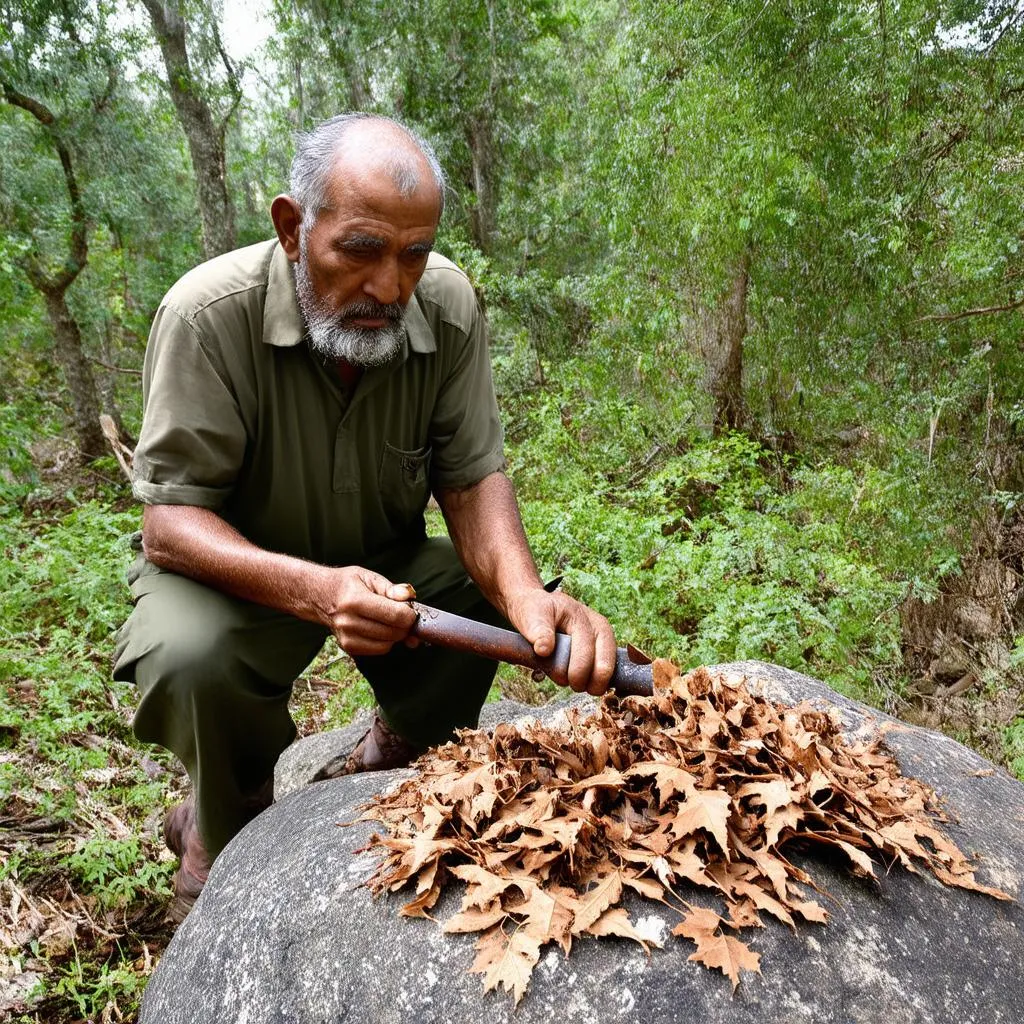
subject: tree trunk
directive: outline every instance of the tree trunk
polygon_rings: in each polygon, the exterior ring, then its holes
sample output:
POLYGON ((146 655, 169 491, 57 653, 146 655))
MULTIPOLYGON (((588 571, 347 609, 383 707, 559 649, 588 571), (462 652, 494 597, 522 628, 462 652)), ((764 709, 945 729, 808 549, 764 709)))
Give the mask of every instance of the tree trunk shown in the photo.
POLYGON ((217 126, 208 102, 192 72, 187 46, 187 24, 172 0, 142 0, 149 13, 154 32, 160 47, 167 75, 169 89, 179 122, 186 136, 192 161, 202 225, 204 253, 209 258, 235 248, 234 211, 227 191, 226 178, 224 124, 217 126))
POLYGON ((87 264, 89 252, 88 245, 89 221, 76 173, 73 154, 58 127, 53 113, 43 102, 19 91, 10 82, 0 81, 5 102, 28 112, 42 126, 60 162, 69 204, 71 226, 66 253, 58 270, 52 272, 34 252, 28 252, 16 258, 34 289, 43 297, 55 340, 55 353, 64 375, 72 406, 72 421, 78 444, 80 458, 84 463, 103 454, 106 448, 99 422, 99 407, 95 380, 82 346, 81 330, 66 304, 66 292, 87 264))
POLYGON ((494 149, 490 120, 484 115, 477 114, 470 117, 465 129, 466 138, 471 157, 471 179, 469 183, 476 200, 470 211, 470 226, 474 243, 481 252, 488 255, 491 251, 496 220, 496 198, 494 188, 494 149))
POLYGON ((99 421, 100 412, 95 379, 83 349, 80 328, 66 303, 65 290, 47 290, 43 294, 48 318, 54 333, 56 358, 62 369, 71 404, 73 426, 83 462, 99 457, 106 453, 106 445, 99 421))
POLYGON ((733 266, 729 283, 714 309, 705 311, 701 317, 699 346, 705 367, 705 380, 714 404, 714 432, 716 436, 730 430, 742 429, 745 417, 742 382, 743 344, 747 331, 747 300, 749 288, 750 256, 745 252, 733 266))

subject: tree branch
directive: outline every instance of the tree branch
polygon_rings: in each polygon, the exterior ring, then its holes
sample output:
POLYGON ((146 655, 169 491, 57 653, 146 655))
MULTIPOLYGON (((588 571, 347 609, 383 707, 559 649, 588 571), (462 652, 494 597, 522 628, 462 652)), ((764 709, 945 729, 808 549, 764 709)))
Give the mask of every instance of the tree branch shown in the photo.
POLYGON ((1014 311, 1024 306, 1024 297, 1016 301, 1002 305, 983 307, 965 310, 956 313, 934 314, 921 317, 911 321, 912 323, 933 322, 952 322, 971 317, 1014 311))
POLYGON ((7 80, 1 80, 0 85, 3 90, 4 99, 10 104, 26 111, 44 126, 56 150, 61 163, 71 208, 71 237, 68 257, 62 272, 52 277, 44 274, 38 262, 32 258, 30 277, 39 290, 63 293, 85 266, 88 258, 88 222, 74 168, 71 153, 56 127, 56 119, 51 110, 40 101, 17 90, 7 80))
POLYGON ((228 125, 242 99, 242 91, 239 83, 236 69, 233 64, 223 45, 216 18, 212 20, 212 29, 214 41, 226 69, 228 85, 232 100, 229 108, 221 120, 219 131, 220 137, 224 138, 228 125))
POLYGON ((109 58, 109 56, 105 56, 104 61, 107 66, 107 84, 102 94, 94 101, 93 105, 94 113, 99 114, 105 110, 111 99, 118 80, 118 74, 116 66, 109 58))

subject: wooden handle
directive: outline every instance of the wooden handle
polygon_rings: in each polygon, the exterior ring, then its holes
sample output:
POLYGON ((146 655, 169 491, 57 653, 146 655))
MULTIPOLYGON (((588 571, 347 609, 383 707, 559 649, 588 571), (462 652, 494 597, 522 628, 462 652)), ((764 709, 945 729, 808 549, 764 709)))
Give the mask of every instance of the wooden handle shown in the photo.
MULTIPOLYGON (((568 685, 568 669, 571 645, 570 636, 556 633, 555 651, 545 659, 536 655, 531 644, 518 633, 414 602, 412 606, 418 617, 411 633, 424 641, 439 646, 475 654, 492 659, 521 665, 543 673, 562 685, 568 685)), ((618 694, 647 696, 654 692, 651 665, 635 661, 626 648, 618 648, 615 669, 610 685, 618 694)))

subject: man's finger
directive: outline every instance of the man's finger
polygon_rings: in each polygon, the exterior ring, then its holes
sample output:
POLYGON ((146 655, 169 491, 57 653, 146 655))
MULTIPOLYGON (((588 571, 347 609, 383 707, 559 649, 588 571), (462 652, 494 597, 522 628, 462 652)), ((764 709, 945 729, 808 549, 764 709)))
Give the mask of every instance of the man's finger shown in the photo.
POLYGON ((406 602, 414 600, 416 596, 415 588, 410 583, 400 583, 398 584, 389 584, 385 592, 385 596, 390 600, 398 602, 406 602))
POLYGON ((530 618, 522 629, 522 634, 532 645, 536 654, 541 657, 547 657, 554 653, 556 631, 554 617, 554 609, 545 605, 538 608, 532 609, 530 618))
POLYGON ((408 631, 416 621, 416 613, 410 605, 369 591, 361 596, 360 600, 352 602, 351 613, 354 616, 381 623, 408 631))
POLYGON ((596 636, 595 653, 593 673, 588 692, 595 696, 599 696, 606 692, 615 669, 617 652, 615 637, 607 620, 600 616, 594 615, 596 636))
POLYGON ((590 623, 586 618, 580 617, 573 622, 570 628, 571 643, 568 676, 569 685, 576 692, 585 692, 591 683, 594 668, 595 650, 595 638, 590 623))

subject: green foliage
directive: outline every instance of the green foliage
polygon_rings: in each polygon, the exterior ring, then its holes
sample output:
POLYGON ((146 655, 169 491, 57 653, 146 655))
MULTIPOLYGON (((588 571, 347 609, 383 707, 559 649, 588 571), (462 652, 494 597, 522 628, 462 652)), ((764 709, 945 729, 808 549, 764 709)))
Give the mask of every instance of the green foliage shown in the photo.
POLYGON ((80 959, 76 952, 74 960, 64 968, 54 986, 54 994, 65 998, 73 1005, 82 1019, 94 1020, 110 1007, 120 1005, 128 1012, 137 1011, 145 981, 129 964, 113 965, 105 962, 98 964, 80 959))
POLYGON ((1006 729, 1004 735, 1004 741, 1006 753, 1006 759, 1011 771, 1024 782, 1024 717, 1017 717, 1006 729))
MULTIPOLYGON (((575 431, 586 432, 589 422, 566 431, 559 420, 549 434, 532 433, 530 462, 544 471, 522 488, 525 521, 539 559, 547 571, 566 574, 569 589, 608 615, 623 639, 690 664, 757 658, 799 669, 865 695, 877 684, 894 685, 900 656, 898 606, 911 581, 895 556, 907 553, 907 539, 893 546, 900 524, 887 531, 871 521, 871 508, 851 516, 873 543, 866 552, 849 543, 850 507, 834 502, 832 481, 842 470, 825 465, 820 472, 790 473, 787 462, 740 434, 709 441, 696 438, 680 452, 678 444, 656 467, 626 491, 608 478, 599 485, 582 458, 569 457, 575 431), (879 554, 889 551, 889 565, 879 554)), ((629 465, 629 424, 644 421, 640 406, 614 408, 620 448, 605 465, 629 465)), ((592 473, 598 474, 607 449, 591 442, 592 473)))
POLYGON ((106 834, 97 834, 77 844, 75 850, 64 858, 64 862, 78 882, 95 896, 103 909, 126 906, 141 896, 161 895, 167 897, 171 895, 170 879, 173 864, 152 861, 150 850, 145 849, 137 836, 111 840, 106 834))

